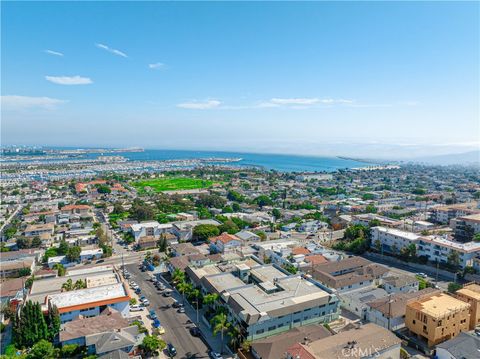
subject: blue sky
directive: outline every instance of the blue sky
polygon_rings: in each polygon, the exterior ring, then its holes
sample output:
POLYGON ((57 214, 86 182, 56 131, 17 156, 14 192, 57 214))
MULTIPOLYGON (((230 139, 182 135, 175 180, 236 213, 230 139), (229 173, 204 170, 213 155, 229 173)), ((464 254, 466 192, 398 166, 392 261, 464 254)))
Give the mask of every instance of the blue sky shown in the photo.
POLYGON ((42 3, 2 2, 2 72, 2 144, 92 146, 138 146, 150 148, 212 149, 315 154, 356 152, 363 144, 366 150, 385 144, 408 148, 415 145, 446 152, 471 149, 479 142, 479 3, 415 2, 303 3, 258 3, 110 2, 42 3))

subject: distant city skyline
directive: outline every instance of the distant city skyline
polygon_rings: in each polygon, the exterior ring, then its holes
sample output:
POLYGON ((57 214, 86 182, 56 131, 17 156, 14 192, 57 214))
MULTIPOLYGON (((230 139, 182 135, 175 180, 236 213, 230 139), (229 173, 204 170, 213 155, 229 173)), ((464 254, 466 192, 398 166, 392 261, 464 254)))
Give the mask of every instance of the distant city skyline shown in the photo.
POLYGON ((104 2, 60 2, 42 3, 2 2, 2 144, 86 147, 141 147, 146 148, 281 153, 313 155, 339 155, 384 158, 400 158, 472 151, 479 148, 480 134, 480 70, 479 2, 422 2, 389 3, 385 2, 226 3, 104 2))

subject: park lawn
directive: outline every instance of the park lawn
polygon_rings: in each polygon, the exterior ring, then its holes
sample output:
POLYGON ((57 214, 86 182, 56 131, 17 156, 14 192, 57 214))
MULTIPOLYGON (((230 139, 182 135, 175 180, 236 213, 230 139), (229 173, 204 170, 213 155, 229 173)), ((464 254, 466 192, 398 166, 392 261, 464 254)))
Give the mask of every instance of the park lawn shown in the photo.
POLYGON ((213 185, 213 181, 191 178, 187 178, 182 177, 178 178, 162 178, 145 180, 139 181, 132 183, 134 187, 141 191, 144 191, 146 187, 150 187, 153 191, 158 192, 168 191, 183 190, 197 189, 208 188, 213 185))

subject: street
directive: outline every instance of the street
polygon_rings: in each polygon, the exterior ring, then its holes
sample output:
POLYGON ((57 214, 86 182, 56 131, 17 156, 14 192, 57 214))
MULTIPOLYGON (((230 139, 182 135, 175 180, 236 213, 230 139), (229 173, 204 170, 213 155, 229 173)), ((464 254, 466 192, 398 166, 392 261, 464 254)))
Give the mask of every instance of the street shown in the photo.
POLYGON ((151 281, 148 281, 150 274, 149 272, 141 272, 137 264, 125 265, 131 276, 131 280, 135 281, 141 289, 144 296, 149 299, 150 303, 149 310, 154 309, 161 323, 165 330, 165 334, 162 335, 163 340, 174 345, 178 353, 177 358, 208 358, 208 347, 200 338, 192 336, 189 332, 189 327, 193 325, 188 323, 189 318, 186 314, 188 313, 192 322, 195 322, 194 313, 187 308, 187 313, 183 314, 177 313, 177 310, 171 307, 167 309, 163 307, 168 304, 171 305, 175 300, 171 297, 163 297, 155 287, 151 281))

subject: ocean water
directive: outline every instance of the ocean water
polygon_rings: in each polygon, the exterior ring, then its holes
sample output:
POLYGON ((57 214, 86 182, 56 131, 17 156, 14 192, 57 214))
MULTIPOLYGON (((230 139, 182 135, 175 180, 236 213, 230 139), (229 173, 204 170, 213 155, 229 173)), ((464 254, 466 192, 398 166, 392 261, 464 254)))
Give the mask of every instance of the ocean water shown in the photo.
MULTIPOLYGON (((321 171, 332 172, 341 169, 346 169, 358 167, 364 167, 374 165, 369 163, 335 157, 323 157, 275 154, 263 154, 247 153, 227 152, 205 151, 164 150, 146 150, 143 152, 123 152, 113 154, 123 156, 131 160, 138 160, 142 161, 155 160, 189 159, 206 158, 240 158, 243 160, 236 162, 228 163, 229 165, 244 166, 252 166, 259 167, 270 170, 271 169, 282 172, 317 172, 321 171)), ((89 154, 97 158, 98 154, 89 154)))

